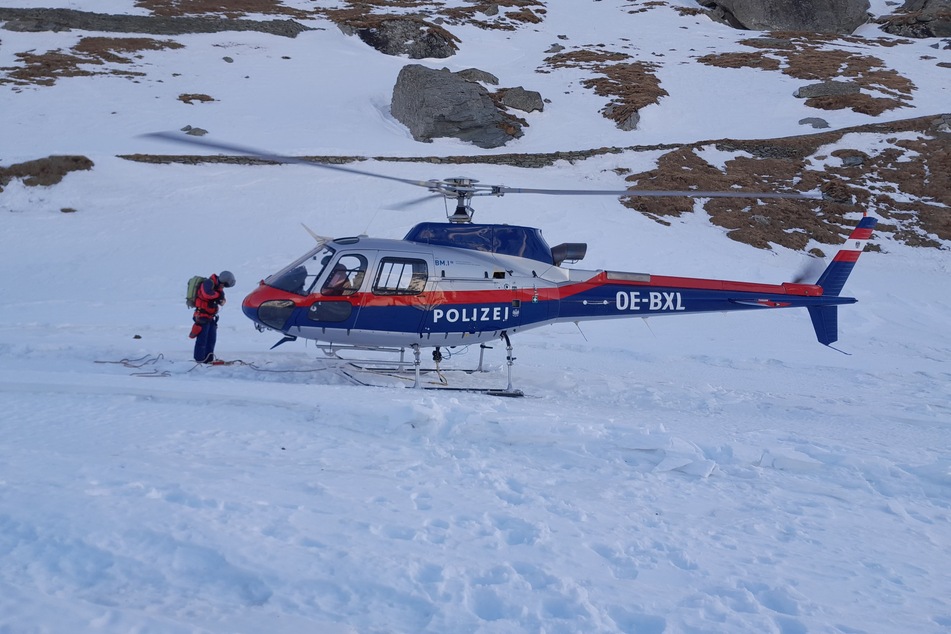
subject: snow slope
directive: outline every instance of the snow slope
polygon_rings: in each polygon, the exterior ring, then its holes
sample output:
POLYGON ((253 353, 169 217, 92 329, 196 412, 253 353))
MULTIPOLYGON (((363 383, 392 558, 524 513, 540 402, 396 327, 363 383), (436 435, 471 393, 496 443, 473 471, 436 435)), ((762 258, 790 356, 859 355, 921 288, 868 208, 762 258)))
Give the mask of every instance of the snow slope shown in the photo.
MULTIPOLYGON (((12 182, 0 195, 0 515, 0 632, 637 632, 944 632, 951 628, 951 342, 948 250, 915 249, 878 238, 882 251, 864 254, 845 289, 860 302, 840 310, 840 352, 816 344, 806 312, 778 312, 552 326, 515 337, 515 383, 529 396, 517 399, 357 385, 316 350, 299 342, 271 350, 275 333, 258 334, 240 314, 239 300, 264 277, 304 251, 311 241, 300 222, 324 234, 399 237, 416 222, 442 218, 438 204, 391 212, 382 206, 418 195, 404 186, 297 166, 147 165, 118 159, 116 153, 170 151, 137 135, 192 124, 220 139, 288 153, 394 155, 480 154, 481 150, 448 139, 418 145, 387 112, 390 89, 404 59, 384 57, 326 23, 292 40, 250 33, 184 36, 185 51, 143 52, 144 78, 69 78, 51 87, 0 90, 2 165, 64 152, 88 155, 96 166, 44 189, 12 182), (191 364, 190 316, 181 299, 187 277, 224 268, 239 278, 222 315, 218 354, 243 363, 209 368, 191 364), (215 103, 186 105, 175 98, 186 91, 212 94, 215 103)), ((782 76, 681 64, 690 49, 729 50, 742 34, 662 7, 628 15, 629 2, 607 1, 551 4, 546 22, 515 34, 462 29, 460 55, 433 66, 480 67, 553 99, 509 151, 530 152, 730 137, 755 138, 800 133, 798 119, 816 114, 788 96, 797 85, 782 76), (595 115, 603 102, 562 75, 534 72, 560 34, 575 42, 625 43, 647 58, 662 50, 668 59, 661 76, 670 99, 645 111, 640 130, 625 134, 595 115), (737 102, 736 90, 756 78, 757 95, 737 102)), ((588 241, 586 267, 777 282, 789 279, 804 257, 787 249, 759 250, 728 240, 699 213, 664 227, 607 199, 505 197, 479 201, 477 220, 542 226, 549 242, 588 241)), ((466 164, 465 173, 483 182, 530 187, 620 187, 616 166, 649 168, 656 155, 626 154, 533 170, 466 164)), ((894 118, 946 111, 947 87, 919 57, 948 54, 917 42, 874 51, 918 84, 913 106, 894 118)), ((82 33, 3 33, 0 68, 23 49, 69 47, 82 33)), ((367 161, 360 168, 411 178, 456 176, 426 165, 367 161)), ((487 353, 487 384, 505 384, 504 354, 500 344, 487 353)), ((826 114, 834 128, 873 120, 845 110, 826 114)), ((473 367, 479 350, 456 349, 450 365, 473 367)), ((110 1, 97 10, 132 11, 131 2, 110 1)), ((888 139, 852 138, 849 144, 887 144, 888 139)), ((75 2, 16 3, 77 8, 75 2)))

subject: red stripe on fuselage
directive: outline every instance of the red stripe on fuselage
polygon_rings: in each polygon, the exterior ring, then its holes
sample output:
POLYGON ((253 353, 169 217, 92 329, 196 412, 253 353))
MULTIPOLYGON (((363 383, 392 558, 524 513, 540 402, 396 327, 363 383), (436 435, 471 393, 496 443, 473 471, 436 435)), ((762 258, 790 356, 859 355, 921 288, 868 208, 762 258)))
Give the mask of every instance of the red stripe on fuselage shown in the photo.
POLYGON ((851 240, 868 240, 872 237, 873 229, 869 228, 855 228, 848 238, 851 240))
MULTIPOLYGON (((601 271, 588 280, 556 287, 507 289, 444 291, 428 291, 418 295, 381 296, 370 293, 358 293, 346 296, 324 296, 320 295, 300 296, 262 285, 244 300, 246 305, 257 307, 264 301, 276 299, 289 299, 299 306, 308 307, 316 301, 346 301, 355 306, 376 307, 399 306, 426 306, 509 303, 516 300, 523 302, 544 302, 566 298, 607 285, 632 287, 719 291, 777 295, 816 296, 822 295, 821 287, 805 284, 770 284, 682 277, 652 275, 649 282, 609 279, 606 272, 601 271)), ((858 252, 842 252, 835 257, 839 261, 845 260, 841 253, 856 255, 851 261, 858 258, 858 252)))
POLYGON ((651 275, 649 282, 626 280, 607 279, 607 273, 603 272, 595 276, 591 281, 563 288, 563 296, 569 296, 596 287, 609 284, 623 286, 669 288, 767 294, 802 295, 822 295, 822 290, 819 286, 804 284, 770 284, 682 277, 651 275))
POLYGON ((509 303, 515 300, 525 302, 557 300, 561 295, 561 288, 534 288, 457 291, 445 291, 425 292, 418 295, 377 295, 370 293, 359 293, 343 296, 325 296, 318 294, 302 296, 265 286, 261 286, 246 297, 244 303, 247 307, 256 308, 265 301, 274 300, 289 300, 299 307, 307 307, 318 301, 346 301, 355 306, 376 307, 405 306, 436 306, 448 304, 458 305, 465 304, 492 304, 509 303))

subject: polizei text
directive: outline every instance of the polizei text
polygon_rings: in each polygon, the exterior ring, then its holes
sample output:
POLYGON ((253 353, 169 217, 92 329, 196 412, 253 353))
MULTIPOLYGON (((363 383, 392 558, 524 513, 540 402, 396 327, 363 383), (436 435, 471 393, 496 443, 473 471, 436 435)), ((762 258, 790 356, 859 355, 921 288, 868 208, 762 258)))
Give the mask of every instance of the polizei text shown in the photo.
POLYGON ((433 309, 433 324, 438 323, 442 321, 450 323, 484 322, 499 321, 507 321, 509 318, 509 306, 489 306, 487 307, 455 308, 444 309, 439 308, 433 309))

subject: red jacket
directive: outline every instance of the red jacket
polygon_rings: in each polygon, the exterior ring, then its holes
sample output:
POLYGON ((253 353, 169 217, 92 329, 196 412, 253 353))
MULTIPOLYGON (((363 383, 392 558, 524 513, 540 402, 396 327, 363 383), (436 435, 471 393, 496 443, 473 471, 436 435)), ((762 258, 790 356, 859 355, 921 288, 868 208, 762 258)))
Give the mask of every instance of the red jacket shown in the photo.
POLYGON ((195 301, 196 309, 194 315, 195 320, 211 319, 216 315, 221 305, 225 300, 225 295, 222 287, 219 281, 217 274, 213 274, 197 288, 195 301))

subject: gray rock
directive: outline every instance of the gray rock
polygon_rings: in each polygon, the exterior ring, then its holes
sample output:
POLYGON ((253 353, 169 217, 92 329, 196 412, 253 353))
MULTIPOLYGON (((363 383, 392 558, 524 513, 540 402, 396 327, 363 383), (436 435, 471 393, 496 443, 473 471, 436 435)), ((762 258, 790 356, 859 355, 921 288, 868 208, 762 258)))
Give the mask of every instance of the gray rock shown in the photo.
POLYGON ((526 90, 522 87, 515 87, 501 91, 501 103, 505 106, 526 112, 543 111, 544 107, 544 103, 539 92, 526 90))
POLYGON ((902 13, 898 13, 879 20, 883 25, 882 30, 895 35, 914 38, 946 37, 951 36, 951 0, 907 0, 902 7, 902 13))
POLYGON ((821 118, 811 117, 799 120, 798 123, 802 125, 810 125, 816 129, 823 129, 831 127, 828 122, 821 118))
POLYGON ((738 28, 769 31, 803 31, 821 33, 850 33, 869 20, 868 13, 870 6, 869 0, 771 0, 767 2, 760 0, 698 0, 701 5, 713 9, 715 17, 738 28))
POLYGON ((808 85, 801 87, 794 92, 795 97, 804 99, 816 97, 835 96, 860 93, 861 88, 857 83, 853 82, 827 81, 808 85))
POLYGON ((205 135, 209 132, 207 130, 200 128, 193 127, 189 125, 187 125, 180 130, 184 132, 188 135, 200 137, 205 135))
POLYGON ((494 85, 499 85, 499 79, 491 73, 475 68, 471 68, 460 71, 457 71, 455 74, 469 81, 479 82, 494 85))
POLYGON ((0 8, 0 22, 6 22, 5 29, 31 32, 80 30, 131 33, 146 33, 156 35, 179 35, 189 33, 213 33, 231 31, 258 31, 280 36, 293 38, 300 33, 312 29, 292 20, 273 20, 263 21, 210 17, 162 17, 138 15, 121 15, 103 14, 67 9, 47 9, 0 8))
POLYGON ((419 20, 403 18, 382 19, 376 26, 355 29, 356 34, 364 42, 384 54, 398 56, 405 55, 412 59, 437 58, 447 58, 453 55, 458 48, 446 31, 419 20))
MULTIPOLYGON (((639 111, 635 111, 623 120, 616 122, 616 127, 623 131, 631 131, 636 130, 640 119, 639 111)), ((606 118, 614 120, 615 105, 608 105, 602 113, 606 118)))
POLYGON ((521 127, 515 120, 506 117, 500 112, 484 87, 446 70, 434 70, 418 64, 412 64, 404 67, 400 72, 394 87, 391 108, 392 115, 409 129, 416 141, 430 142, 433 138, 450 137, 473 143, 482 148, 500 147, 511 140, 522 136, 521 127))

